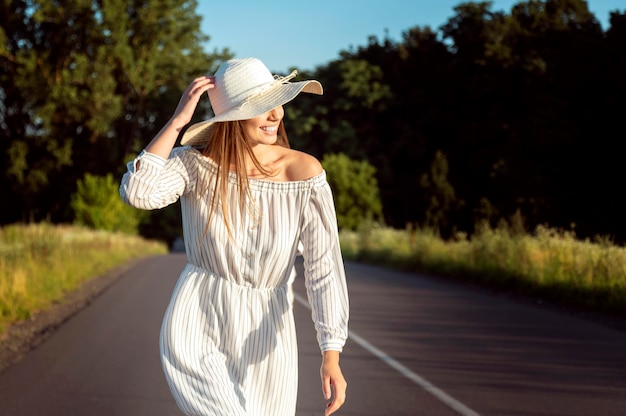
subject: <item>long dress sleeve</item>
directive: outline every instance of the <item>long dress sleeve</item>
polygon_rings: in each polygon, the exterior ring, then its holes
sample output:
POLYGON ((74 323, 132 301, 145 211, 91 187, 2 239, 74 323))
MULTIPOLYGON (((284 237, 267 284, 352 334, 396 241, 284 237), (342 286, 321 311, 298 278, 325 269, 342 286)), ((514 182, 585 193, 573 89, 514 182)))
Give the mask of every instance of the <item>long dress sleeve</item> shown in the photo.
POLYGON ((123 201, 136 208, 148 210, 163 208, 177 201, 182 194, 190 191, 190 186, 195 183, 192 179, 193 174, 186 168, 189 164, 184 161, 185 157, 184 148, 175 148, 167 160, 150 152, 143 151, 132 161, 127 164, 127 171, 123 176, 120 186, 120 194, 123 201))
POLYGON ((309 203, 304 212, 304 223, 301 236, 302 252, 304 262, 305 282, 308 299, 312 309, 312 317, 317 334, 317 338, 321 351, 332 350, 342 351, 348 335, 349 304, 344 266, 339 242, 336 215, 331 189, 327 182, 320 186, 313 187, 309 203))

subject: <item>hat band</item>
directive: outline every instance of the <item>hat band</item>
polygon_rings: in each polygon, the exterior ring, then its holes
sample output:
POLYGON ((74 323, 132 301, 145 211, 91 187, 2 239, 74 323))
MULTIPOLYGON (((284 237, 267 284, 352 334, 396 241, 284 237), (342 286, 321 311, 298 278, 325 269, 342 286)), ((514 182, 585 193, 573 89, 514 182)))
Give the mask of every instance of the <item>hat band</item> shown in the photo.
POLYGON ((256 97, 261 94, 271 90, 283 84, 287 83, 297 75, 297 70, 293 70, 290 74, 286 76, 282 76, 274 75, 274 81, 257 87, 255 92, 246 98, 242 103, 240 109, 244 107, 249 103, 256 97))

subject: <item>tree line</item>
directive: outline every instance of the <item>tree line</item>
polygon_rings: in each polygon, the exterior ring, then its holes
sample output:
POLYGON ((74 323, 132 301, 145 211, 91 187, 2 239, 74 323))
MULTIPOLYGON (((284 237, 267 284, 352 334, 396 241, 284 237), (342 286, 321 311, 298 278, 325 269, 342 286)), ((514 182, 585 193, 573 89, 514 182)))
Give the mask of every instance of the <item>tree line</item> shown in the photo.
POLYGON ((458 231, 471 232, 477 224, 488 222, 493 225, 521 214, 529 231, 541 224, 573 231, 580 237, 604 236, 623 242, 626 238, 622 218, 626 205, 621 186, 625 178, 621 152, 626 106, 626 14, 615 11, 610 14, 610 27, 604 30, 583 0, 519 1, 509 12, 492 12, 490 2, 467 2, 454 7, 454 15, 436 31, 429 27, 414 27, 405 32, 401 41, 371 37, 366 45, 341 53, 340 58, 311 73, 326 86, 324 98, 309 101, 291 112, 293 119, 306 118, 293 140, 312 153, 344 152, 351 157, 367 160, 375 166, 383 203, 384 217, 388 224, 398 228, 413 225, 432 227, 448 238, 458 231))
MULTIPOLYGON (((493 12, 491 2, 467 2, 454 7, 452 17, 439 28, 409 27, 400 41, 370 37, 365 45, 343 51, 337 59, 312 70, 300 71, 299 79, 318 78, 326 88, 324 97, 301 97, 286 106, 286 124, 292 145, 320 157, 338 153, 375 166, 385 224, 400 228, 410 224, 435 228, 448 237, 459 231, 471 231, 479 221, 495 222, 520 212, 530 228, 538 224, 575 229, 579 236, 608 235, 620 241, 626 239, 620 216, 626 206, 620 187, 623 174, 620 153, 626 95, 626 14, 612 12, 609 27, 604 31, 583 0, 520 1, 508 12, 493 12)), ((229 49, 207 51, 209 36, 201 32, 196 0, 159 1, 75 0, 71 2, 17 1, 0 3, 0 183, 5 203, 0 213, 0 224, 24 221, 72 222, 73 216, 71 200, 85 174, 120 177, 126 161, 139 152, 169 117, 183 89, 193 77, 213 71, 220 62, 233 56, 229 49)), ((144 220, 146 235, 166 223, 175 228, 178 221, 170 214, 157 212, 144 220)), ((203 105, 195 118, 204 118, 211 110, 203 105)))

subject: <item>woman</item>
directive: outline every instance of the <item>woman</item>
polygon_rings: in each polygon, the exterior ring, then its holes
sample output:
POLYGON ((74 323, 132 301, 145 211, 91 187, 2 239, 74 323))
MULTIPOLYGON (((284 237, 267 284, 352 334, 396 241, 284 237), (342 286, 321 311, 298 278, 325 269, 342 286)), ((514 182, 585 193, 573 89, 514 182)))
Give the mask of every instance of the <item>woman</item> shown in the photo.
POLYGON ((345 401, 346 383, 339 365, 339 355, 347 339, 348 298, 331 191, 320 162, 312 156, 290 149, 283 123, 283 105, 302 92, 322 94, 322 88, 318 81, 289 82, 296 74, 276 79, 259 59, 249 58, 224 62, 214 75, 196 78, 185 91, 172 117, 138 157, 130 163, 119 190, 125 202, 140 209, 158 209, 180 199, 183 216, 183 229, 188 263, 180 275, 164 318, 160 339, 161 359, 168 384, 179 407, 187 415, 295 415, 297 389, 297 348, 292 306, 291 284, 295 275, 294 263, 298 252, 303 255, 307 293, 322 355, 321 376, 323 395, 328 401, 325 415, 335 412, 345 401), (181 139, 181 146, 173 148, 178 135, 190 121, 201 95, 207 91, 216 116, 188 128, 181 139))

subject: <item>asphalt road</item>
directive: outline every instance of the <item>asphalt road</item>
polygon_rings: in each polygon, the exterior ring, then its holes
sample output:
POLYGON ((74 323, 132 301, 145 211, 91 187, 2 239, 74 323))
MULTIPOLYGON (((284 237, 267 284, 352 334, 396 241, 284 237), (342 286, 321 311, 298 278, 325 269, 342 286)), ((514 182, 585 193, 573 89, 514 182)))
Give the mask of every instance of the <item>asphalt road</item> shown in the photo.
MULTIPOLYGON (((346 263, 351 304, 351 336, 342 355, 342 367, 349 383, 347 404, 336 414, 345 416, 416 415, 603 416, 626 415, 626 333, 594 322, 483 290, 430 277, 394 272, 379 268, 346 263)), ((0 415, 23 416, 114 415, 179 415, 161 371, 158 352, 158 334, 163 313, 178 274, 185 262, 184 254, 172 254, 147 261, 128 271, 90 305, 71 319, 26 358, 0 375, 0 415)), ((296 300, 294 307, 300 347, 298 415, 322 415, 324 407, 319 379, 320 357, 300 278, 295 284, 296 300)))

